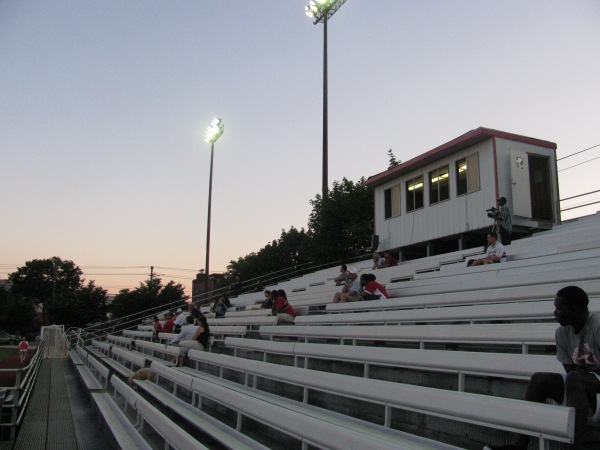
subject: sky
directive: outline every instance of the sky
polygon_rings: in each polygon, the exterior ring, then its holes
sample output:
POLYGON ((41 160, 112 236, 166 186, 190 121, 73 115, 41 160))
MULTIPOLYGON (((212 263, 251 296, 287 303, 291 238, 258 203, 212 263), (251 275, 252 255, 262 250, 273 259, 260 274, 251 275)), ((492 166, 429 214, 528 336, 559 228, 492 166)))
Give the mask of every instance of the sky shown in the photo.
MULTIPOLYGON (((321 191, 323 28, 304 15, 305 0, 188 0, 162 1, 84 0, 22 1, 0 0, 0 280, 30 260, 56 256, 76 262, 85 276, 115 295, 122 288, 134 288, 149 276, 151 265, 161 278, 182 283, 190 296, 192 279, 205 262, 210 145, 203 141, 203 132, 214 117, 222 117, 225 129, 215 146, 210 261, 211 272, 225 272, 228 262, 258 250, 291 227, 306 227, 312 200, 321 191)), ((329 126, 329 181, 367 177, 386 170, 390 147, 398 160, 407 160, 481 126, 556 142, 558 159, 600 144, 600 3, 596 0, 453 0, 348 0, 328 22, 329 126)), ((561 199, 599 189, 600 146, 558 162, 561 199)), ((598 211, 599 204, 564 212, 563 220, 598 211)), ((600 200, 600 193, 562 203, 562 208, 600 200)))

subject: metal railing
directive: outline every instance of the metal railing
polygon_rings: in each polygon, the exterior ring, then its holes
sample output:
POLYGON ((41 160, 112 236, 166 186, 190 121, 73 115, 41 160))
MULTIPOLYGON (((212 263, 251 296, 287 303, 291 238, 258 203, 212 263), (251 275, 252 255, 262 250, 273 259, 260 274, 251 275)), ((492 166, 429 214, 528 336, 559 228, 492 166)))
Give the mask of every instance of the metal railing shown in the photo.
MULTIPOLYGON (((71 328, 66 331, 66 338, 72 348, 77 343, 83 346, 87 345, 94 339, 103 340, 107 335, 117 333, 123 330, 132 328, 146 321, 150 320, 153 315, 160 315, 168 310, 181 307, 187 307, 187 303, 177 300, 177 301, 147 309, 112 321, 86 328, 71 328)), ((336 266, 339 262, 334 260, 315 265, 311 262, 289 267, 242 282, 242 293, 252 292, 259 280, 266 286, 271 286, 323 269, 336 266)), ((209 292, 208 296, 199 301, 191 300, 198 305, 205 305, 213 302, 225 293, 231 292, 233 286, 226 286, 209 292)), ((371 249, 363 248, 355 251, 345 260, 346 264, 370 258, 371 249)))
POLYGON ((0 369, 0 373, 15 373, 15 382, 13 386, 2 387, 6 392, 5 398, 0 410, 1 414, 0 426, 2 439, 6 438, 5 433, 8 428, 10 434, 9 439, 13 441, 24 414, 39 371, 46 351, 47 342, 45 338, 42 338, 33 357, 27 366, 15 369, 0 369))

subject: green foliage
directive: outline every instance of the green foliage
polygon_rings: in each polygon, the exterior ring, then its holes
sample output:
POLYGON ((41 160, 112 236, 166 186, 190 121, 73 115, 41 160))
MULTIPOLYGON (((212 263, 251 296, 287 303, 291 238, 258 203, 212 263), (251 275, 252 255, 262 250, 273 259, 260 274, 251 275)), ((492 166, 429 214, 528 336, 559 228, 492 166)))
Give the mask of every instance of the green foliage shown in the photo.
POLYGON ((88 323, 102 320, 103 316, 107 291, 94 285, 92 280, 85 286, 81 276, 83 272, 74 262, 56 257, 46 259, 29 261, 8 276, 12 284, 11 293, 15 299, 22 299, 32 305, 37 303, 46 314, 48 323, 55 323, 67 326, 82 326, 88 323))
POLYGON ((282 230, 280 238, 271 242, 261 249, 256 253, 251 253, 242 258, 241 256, 237 261, 231 261, 228 267, 228 272, 232 275, 230 279, 235 279, 235 276, 239 276, 243 280, 248 280, 257 278, 267 273, 271 273, 282 269, 299 265, 310 261, 309 257, 310 239, 304 229, 298 230, 292 226, 288 231, 282 230))
POLYGON ((312 240, 312 255, 315 261, 322 263, 330 261, 344 261, 362 249, 369 246, 372 233, 373 223, 374 200, 372 189, 364 185, 366 179, 362 178, 356 183, 344 178, 340 182, 336 181, 324 200, 319 194, 310 202, 313 208, 309 218, 309 234, 312 240))
POLYGON ((24 333, 34 330, 36 326, 35 321, 35 308, 33 302, 18 295, 15 295, 4 287, 0 287, 0 329, 7 332, 12 333, 17 331, 24 333))
POLYGON ((107 291, 101 288, 95 286, 94 281, 90 281, 88 285, 68 294, 57 297, 55 302, 50 305, 49 312, 55 323, 63 324, 67 324, 72 327, 83 327, 94 322, 101 320, 105 317, 107 291))
POLYGON ((161 278, 154 277, 141 283, 137 288, 132 290, 128 289, 121 290, 114 300, 109 309, 116 317, 125 317, 146 310, 163 306, 171 308, 175 306, 183 306, 189 297, 185 295, 183 285, 171 281, 163 287, 161 278))
POLYGON ((391 148, 390 148, 387 153, 389 158, 389 161, 388 170, 393 168, 401 164, 401 161, 396 160, 396 158, 391 148))
POLYGON ((316 264, 345 260, 358 251, 369 246, 372 233, 374 203, 372 190, 364 184, 364 178, 355 183, 344 178, 341 182, 336 181, 324 201, 321 195, 316 195, 315 199, 311 200, 312 211, 309 217, 308 231, 291 227, 289 231, 282 230, 280 238, 271 242, 257 252, 253 252, 230 263, 227 268, 230 281, 239 275, 242 280, 249 280, 288 268, 296 267, 309 262, 316 264))
POLYGON ((9 280, 12 284, 12 292, 17 295, 21 295, 43 305, 50 301, 56 296, 67 295, 81 288, 82 283, 81 276, 83 272, 71 261, 67 260, 63 261, 58 257, 54 257, 49 259, 39 260, 38 259, 26 262, 24 267, 17 268, 17 271, 9 275, 9 280))

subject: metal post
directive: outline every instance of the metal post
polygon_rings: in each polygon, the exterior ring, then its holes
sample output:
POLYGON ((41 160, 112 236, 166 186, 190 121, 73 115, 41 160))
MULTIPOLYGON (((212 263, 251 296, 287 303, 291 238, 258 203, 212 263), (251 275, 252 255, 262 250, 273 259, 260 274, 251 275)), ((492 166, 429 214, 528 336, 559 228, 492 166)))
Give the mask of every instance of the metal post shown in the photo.
POLYGON ((328 86, 327 63, 327 19, 328 13, 325 13, 323 17, 324 29, 324 42, 323 91, 323 144, 322 191, 323 199, 327 196, 328 186, 328 86))
POLYGON ((213 168, 214 148, 214 142, 212 142, 211 145, 210 173, 209 180, 209 189, 208 206, 207 227, 206 250, 206 260, 205 264, 206 280, 206 293, 208 299, 209 281, 209 268, 210 246, 211 213, 212 191, 213 168))

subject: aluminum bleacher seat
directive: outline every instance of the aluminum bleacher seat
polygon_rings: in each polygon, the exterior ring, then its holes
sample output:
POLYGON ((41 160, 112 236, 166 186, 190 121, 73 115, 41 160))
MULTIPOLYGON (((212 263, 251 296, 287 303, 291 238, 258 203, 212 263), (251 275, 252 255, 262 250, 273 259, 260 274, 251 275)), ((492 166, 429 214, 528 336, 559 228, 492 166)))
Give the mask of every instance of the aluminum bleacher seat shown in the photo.
MULTIPOLYGON (((256 390, 227 380, 193 371, 194 377, 187 372, 166 367, 159 364, 153 364, 152 369, 158 375, 159 381, 163 379, 173 385, 173 393, 181 389, 191 391, 201 404, 204 397, 238 413, 236 429, 241 429, 244 416, 250 418, 300 440, 304 445, 343 450, 351 448, 390 449, 406 448, 437 449, 457 448, 451 446, 373 424, 314 407, 256 390)), ((150 382, 143 381, 135 383, 142 387, 150 382)), ((565 409, 554 405, 553 408, 565 409)))
POLYGON ((226 346, 234 349, 234 355, 238 355, 240 350, 263 353, 263 361, 267 362, 267 354, 294 356, 294 365, 298 367, 307 367, 307 360, 343 361, 363 365, 363 377, 370 377, 370 366, 400 367, 424 371, 458 374, 458 391, 464 391, 466 375, 523 380, 528 380, 534 372, 549 372, 564 373, 563 366, 552 355, 540 355, 474 352, 371 347, 367 346, 344 346, 328 344, 313 344, 290 342, 282 342, 250 339, 230 338, 225 341, 226 346))
POLYGON ((483 344, 509 346, 520 346, 523 353, 527 353, 530 345, 538 345, 551 346, 555 344, 554 337, 556 324, 493 324, 453 325, 406 325, 398 326, 376 325, 320 326, 289 326, 285 325, 273 326, 261 326, 260 331, 261 336, 272 338, 298 338, 306 341, 313 340, 333 340, 343 344, 350 341, 355 346, 357 341, 366 342, 405 342, 418 343, 423 350, 430 343, 444 343, 483 344))
MULTIPOLYGON (((389 427, 392 420, 392 409, 408 410, 490 428, 508 430, 537 437, 544 446, 547 439, 563 442, 571 442, 573 435, 574 409, 565 407, 528 402, 520 400, 501 398, 404 384, 285 366, 224 355, 190 350, 189 359, 207 364, 238 371, 253 376, 251 383, 258 377, 304 387, 304 403, 307 402, 308 389, 348 397, 366 402, 380 404, 385 406, 384 426, 389 427)), ((198 376, 210 385, 216 384, 214 377, 197 372, 198 376)), ((249 388, 231 387, 245 393, 249 388)), ((192 383, 196 383, 197 377, 192 383)))

